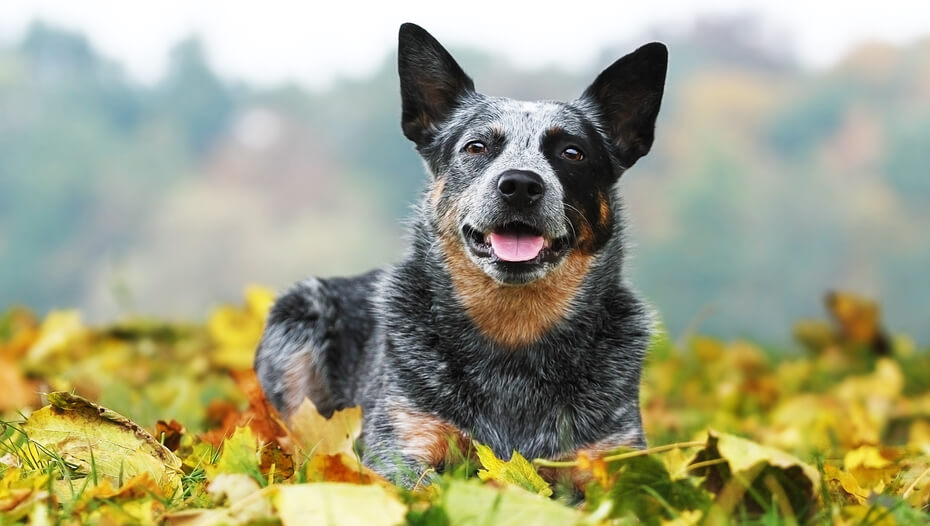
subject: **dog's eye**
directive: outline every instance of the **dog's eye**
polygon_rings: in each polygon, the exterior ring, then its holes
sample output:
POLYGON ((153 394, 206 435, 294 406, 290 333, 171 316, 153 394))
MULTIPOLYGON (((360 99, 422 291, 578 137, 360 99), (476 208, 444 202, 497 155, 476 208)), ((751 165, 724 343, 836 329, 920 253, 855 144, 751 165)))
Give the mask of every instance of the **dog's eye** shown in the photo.
POLYGON ((480 154, 485 153, 487 149, 486 145, 482 142, 478 141, 472 141, 467 143, 465 147, 465 151, 470 154, 480 154))
POLYGON ((561 153, 561 157, 567 160, 576 162, 584 159, 584 155, 582 151, 575 147, 568 147, 561 153))

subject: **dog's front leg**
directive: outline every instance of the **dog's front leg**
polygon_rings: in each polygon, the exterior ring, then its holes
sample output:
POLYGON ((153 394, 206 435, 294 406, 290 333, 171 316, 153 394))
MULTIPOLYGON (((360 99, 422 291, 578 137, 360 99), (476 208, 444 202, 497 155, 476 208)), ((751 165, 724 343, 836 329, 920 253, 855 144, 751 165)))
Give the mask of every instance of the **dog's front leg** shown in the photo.
POLYGON ((404 398, 391 396, 372 407, 366 415, 363 431, 364 454, 363 459, 365 464, 396 484, 409 488, 428 484, 450 459, 465 455, 468 450, 469 440, 468 435, 437 416, 416 409, 404 398))

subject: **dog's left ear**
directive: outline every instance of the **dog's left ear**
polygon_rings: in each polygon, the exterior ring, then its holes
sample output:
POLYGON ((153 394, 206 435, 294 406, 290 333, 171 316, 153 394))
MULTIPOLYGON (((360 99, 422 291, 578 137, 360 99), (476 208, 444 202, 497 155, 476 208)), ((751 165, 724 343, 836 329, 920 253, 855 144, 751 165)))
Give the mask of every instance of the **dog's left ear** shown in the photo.
POLYGON ((473 82, 440 43, 424 29, 412 23, 405 23, 399 28, 398 69, 401 85, 402 107, 402 126, 405 136, 416 144, 419 148, 429 144, 437 130, 439 124, 447 118, 455 108, 462 96, 475 90, 473 82))
POLYGON ((619 59, 601 73, 583 94, 582 99, 593 102, 601 116, 610 138, 619 151, 620 161, 626 169, 649 151, 653 142, 655 123, 660 107, 667 72, 668 52, 664 44, 655 42, 646 45, 619 59))

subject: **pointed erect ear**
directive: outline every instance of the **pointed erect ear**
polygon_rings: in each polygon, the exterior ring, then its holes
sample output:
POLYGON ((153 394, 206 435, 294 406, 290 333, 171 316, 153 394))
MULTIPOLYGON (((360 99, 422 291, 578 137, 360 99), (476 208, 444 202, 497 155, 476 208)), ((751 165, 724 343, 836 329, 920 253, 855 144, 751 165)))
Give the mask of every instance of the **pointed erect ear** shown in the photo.
POLYGON ((650 43, 619 59, 601 73, 583 94, 582 99, 592 102, 599 112, 611 140, 618 149, 621 162, 626 169, 649 151, 653 142, 655 125, 664 89, 668 57, 666 45, 659 43, 650 43))
POLYGON ((400 26, 399 35, 398 68, 401 86, 402 106, 402 126, 405 136, 420 147, 427 145, 432 139, 440 123, 446 119, 455 108, 461 96, 474 91, 474 86, 472 81, 439 42, 422 28, 412 23, 406 23, 400 26))

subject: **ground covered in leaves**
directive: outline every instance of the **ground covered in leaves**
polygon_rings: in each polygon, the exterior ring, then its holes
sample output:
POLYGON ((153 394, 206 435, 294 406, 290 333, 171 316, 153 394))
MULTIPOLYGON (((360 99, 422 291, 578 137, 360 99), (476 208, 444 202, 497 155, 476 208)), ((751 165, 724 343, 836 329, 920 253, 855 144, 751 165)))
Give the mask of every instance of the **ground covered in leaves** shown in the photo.
POLYGON ((52 312, 41 321, 24 309, 11 309, 0 320, 0 524, 316 524, 349 525, 724 524, 930 525, 930 353, 902 337, 883 333, 874 303, 848 295, 831 295, 827 303, 831 321, 808 320, 796 325, 797 349, 772 349, 747 341, 725 342, 689 334, 678 344, 661 335, 653 342, 643 384, 643 414, 651 449, 557 462, 513 456, 503 460, 475 442, 441 474, 409 491, 397 488, 361 466, 354 448, 362 417, 358 408, 340 411, 327 421, 306 401, 291 422, 284 423, 263 398, 250 364, 272 296, 266 289, 249 288, 243 305, 216 308, 205 325, 136 319, 106 327, 85 327, 78 312, 52 312))

